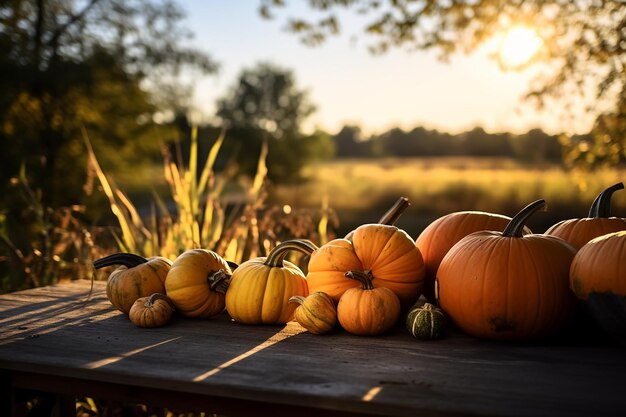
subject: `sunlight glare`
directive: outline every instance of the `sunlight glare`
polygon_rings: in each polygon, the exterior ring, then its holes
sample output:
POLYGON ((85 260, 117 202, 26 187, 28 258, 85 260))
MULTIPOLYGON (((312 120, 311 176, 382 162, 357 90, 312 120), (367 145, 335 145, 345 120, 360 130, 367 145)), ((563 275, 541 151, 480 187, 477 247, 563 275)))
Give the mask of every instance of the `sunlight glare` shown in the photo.
POLYGON ((499 52, 499 56, 502 64, 505 68, 512 69, 519 68, 530 62, 533 57, 538 53, 544 43, 535 30, 528 27, 518 26, 510 29, 504 37, 499 52))

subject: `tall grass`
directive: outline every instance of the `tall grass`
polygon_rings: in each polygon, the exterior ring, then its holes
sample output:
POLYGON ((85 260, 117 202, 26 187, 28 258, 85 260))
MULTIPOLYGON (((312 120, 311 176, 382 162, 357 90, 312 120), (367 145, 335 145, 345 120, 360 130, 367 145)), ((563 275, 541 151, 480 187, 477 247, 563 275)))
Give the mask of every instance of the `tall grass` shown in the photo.
POLYGON ((239 177, 235 161, 230 160, 220 172, 216 172, 215 165, 225 138, 224 130, 215 141, 202 164, 198 163, 198 134, 194 127, 190 140, 189 159, 186 164, 176 162, 168 149, 164 148, 163 174, 169 190, 169 199, 155 194, 149 215, 143 218, 129 197, 113 183, 100 166, 87 134, 83 132, 90 165, 95 172, 119 225, 116 237, 120 250, 147 256, 162 256, 173 259, 187 249, 202 248, 213 250, 229 260, 238 263, 259 256, 264 256, 280 241, 295 237, 305 237, 322 244, 333 237, 331 229, 338 222, 326 204, 321 210, 295 210, 288 206, 268 206, 266 186, 268 168, 266 162, 268 149, 265 142, 262 147, 257 164, 256 176, 250 179, 239 177))

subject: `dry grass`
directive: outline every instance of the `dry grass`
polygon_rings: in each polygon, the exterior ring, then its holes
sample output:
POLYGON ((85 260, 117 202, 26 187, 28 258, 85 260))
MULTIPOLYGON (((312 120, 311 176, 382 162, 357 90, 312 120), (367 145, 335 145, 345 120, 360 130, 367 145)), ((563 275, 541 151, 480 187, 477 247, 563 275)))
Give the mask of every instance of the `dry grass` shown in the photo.
MULTIPOLYGON (((543 197, 548 203, 549 211, 532 219, 531 227, 537 232, 541 232, 556 221, 568 218, 586 216, 589 206, 599 191, 626 178, 625 168, 599 171, 588 174, 567 172, 555 165, 523 165, 512 160, 503 158, 457 158, 422 158, 367 160, 342 160, 311 167, 305 172, 305 181, 295 186, 280 186, 273 189, 271 195, 272 199, 301 207, 315 207, 326 197, 342 220, 340 234, 363 222, 372 221, 400 195, 408 197, 412 206, 398 223, 414 237, 435 218, 450 212, 466 210, 479 210, 512 215, 528 203, 543 197)), ((614 195, 613 212, 626 217, 626 191, 614 195)))

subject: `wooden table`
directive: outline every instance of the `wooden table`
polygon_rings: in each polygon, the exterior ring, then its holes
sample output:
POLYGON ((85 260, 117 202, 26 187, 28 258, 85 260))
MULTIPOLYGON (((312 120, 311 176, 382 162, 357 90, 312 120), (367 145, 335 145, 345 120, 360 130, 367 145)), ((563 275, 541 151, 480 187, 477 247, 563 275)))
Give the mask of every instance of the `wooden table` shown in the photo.
POLYGON ((177 318, 168 326, 158 329, 139 329, 107 302, 103 282, 96 282, 91 298, 87 300, 90 284, 87 280, 30 290, 0 296, 0 369, 3 403, 0 415, 9 415, 11 395, 21 389, 41 390, 64 396, 86 396, 221 413, 230 416, 382 415, 387 416, 497 415, 506 416, 626 416, 626 349, 611 344, 559 342, 523 345, 485 342, 454 332, 441 341, 418 342, 400 326, 390 334, 382 337, 358 337, 339 331, 323 336, 308 335, 295 321, 285 326, 244 326, 231 321, 226 314, 205 321, 177 318))

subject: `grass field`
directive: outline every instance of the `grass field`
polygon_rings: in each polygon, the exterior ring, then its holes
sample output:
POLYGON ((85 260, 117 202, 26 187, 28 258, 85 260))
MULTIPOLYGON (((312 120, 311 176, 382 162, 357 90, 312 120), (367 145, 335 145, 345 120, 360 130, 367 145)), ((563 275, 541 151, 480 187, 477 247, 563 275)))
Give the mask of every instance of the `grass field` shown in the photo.
MULTIPOLYGON (((439 216, 455 211, 472 210, 487 211, 511 216, 528 203, 540 198, 547 200, 548 211, 535 216, 529 224, 534 233, 542 232, 558 221, 574 217, 586 217, 591 203, 599 191, 626 178, 626 168, 600 171, 584 175, 565 171, 557 165, 523 165, 513 160, 501 158, 422 158, 367 160, 340 160, 306 168, 302 183, 272 187, 270 194, 273 202, 298 207, 320 207, 324 198, 328 198, 329 206, 335 210, 341 221, 338 231, 340 235, 365 222, 374 222, 400 196, 408 197, 412 205, 397 224, 415 238, 424 227, 439 216)), ((613 214, 619 217, 626 217, 626 190, 615 194, 613 200, 613 214)))

